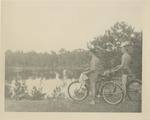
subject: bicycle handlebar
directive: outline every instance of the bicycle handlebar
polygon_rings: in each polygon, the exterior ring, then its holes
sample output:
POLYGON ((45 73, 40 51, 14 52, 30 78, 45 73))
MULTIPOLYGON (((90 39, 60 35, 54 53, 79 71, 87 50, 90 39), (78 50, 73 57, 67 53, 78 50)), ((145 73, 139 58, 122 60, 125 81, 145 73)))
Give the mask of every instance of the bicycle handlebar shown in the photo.
POLYGON ((120 67, 118 66, 116 67, 111 69, 111 71, 115 71, 120 67))
POLYGON ((113 72, 117 71, 119 67, 119 65, 116 67, 111 69, 110 71, 113 72))

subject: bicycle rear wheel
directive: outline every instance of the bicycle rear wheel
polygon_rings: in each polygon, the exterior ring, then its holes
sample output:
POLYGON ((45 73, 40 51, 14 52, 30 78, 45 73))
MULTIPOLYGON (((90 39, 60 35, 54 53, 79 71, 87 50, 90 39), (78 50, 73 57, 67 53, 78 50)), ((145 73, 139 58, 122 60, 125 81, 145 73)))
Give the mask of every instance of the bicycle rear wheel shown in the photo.
POLYGON ((105 83, 102 88, 102 95, 104 100, 108 103, 114 105, 121 103, 124 97, 124 94, 122 89, 118 84, 111 82, 107 82, 109 83, 105 83))
POLYGON ((140 102, 142 97, 142 82, 139 80, 131 80, 127 85, 127 94, 130 100, 138 102, 140 102))
POLYGON ((82 85, 79 81, 75 81, 71 83, 68 87, 68 94, 71 99, 78 101, 84 100, 88 95, 89 94, 89 90, 86 85, 82 85))

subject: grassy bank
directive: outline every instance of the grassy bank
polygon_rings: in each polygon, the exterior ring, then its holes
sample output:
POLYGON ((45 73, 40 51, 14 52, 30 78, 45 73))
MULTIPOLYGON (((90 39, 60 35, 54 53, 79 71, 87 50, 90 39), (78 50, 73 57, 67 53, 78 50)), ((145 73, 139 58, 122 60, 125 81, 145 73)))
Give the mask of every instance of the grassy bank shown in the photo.
POLYGON ((141 112, 141 103, 129 101, 125 101, 118 105, 110 105, 107 103, 102 99, 95 105, 90 105, 88 99, 84 101, 79 102, 73 101, 70 99, 60 99, 62 100, 55 99, 56 100, 52 99, 48 100, 34 101, 24 100, 20 101, 12 100, 5 100, 5 111, 8 112, 141 112))

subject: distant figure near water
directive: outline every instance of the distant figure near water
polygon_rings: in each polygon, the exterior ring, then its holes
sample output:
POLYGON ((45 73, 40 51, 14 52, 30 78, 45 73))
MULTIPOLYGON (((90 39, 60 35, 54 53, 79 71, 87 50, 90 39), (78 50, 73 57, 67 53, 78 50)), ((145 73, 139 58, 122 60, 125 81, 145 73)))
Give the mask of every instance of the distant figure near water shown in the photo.
POLYGON ((63 79, 67 79, 67 73, 68 71, 67 70, 63 70, 63 79))
POLYGON ((63 70, 63 85, 61 86, 65 87, 67 84, 68 75, 69 71, 67 70, 63 70))

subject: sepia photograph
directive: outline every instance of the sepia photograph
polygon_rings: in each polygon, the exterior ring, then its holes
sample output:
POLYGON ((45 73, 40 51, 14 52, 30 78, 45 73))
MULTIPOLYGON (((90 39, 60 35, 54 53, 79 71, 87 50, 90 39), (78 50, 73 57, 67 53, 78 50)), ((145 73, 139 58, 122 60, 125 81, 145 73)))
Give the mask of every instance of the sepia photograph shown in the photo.
POLYGON ((144 76, 143 67, 144 60, 143 58, 144 30, 143 18, 145 9, 144 8, 145 4, 141 1, 113 1, 77 1, 31 0, 1 0, 1 22, 2 48, 4 60, 4 81, 3 85, 4 89, 4 112, 7 113, 39 112, 54 113, 134 113, 142 114, 143 110, 143 80, 144 76))

